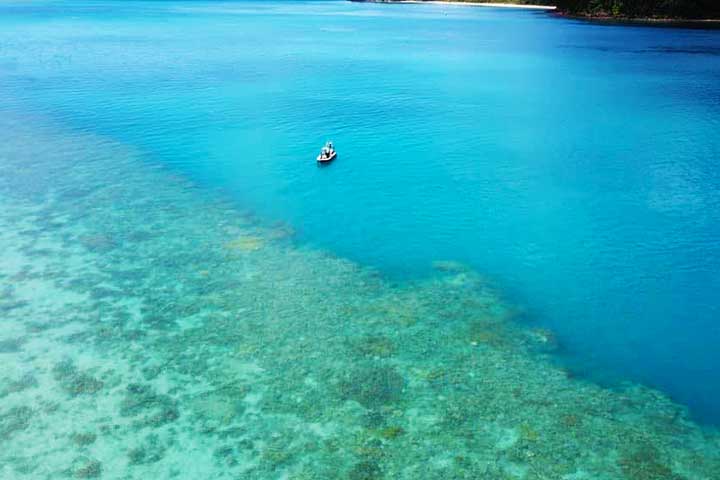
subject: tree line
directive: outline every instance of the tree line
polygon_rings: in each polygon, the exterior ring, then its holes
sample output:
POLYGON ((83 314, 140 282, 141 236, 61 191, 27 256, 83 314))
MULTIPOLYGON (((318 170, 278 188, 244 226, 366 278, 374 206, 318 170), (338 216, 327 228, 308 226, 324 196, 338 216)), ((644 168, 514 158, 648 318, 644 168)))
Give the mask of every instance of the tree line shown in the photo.
POLYGON ((706 19, 713 18, 720 18, 720 0, 556 0, 548 3, 556 4, 560 11, 572 14, 598 16, 662 18, 706 19))

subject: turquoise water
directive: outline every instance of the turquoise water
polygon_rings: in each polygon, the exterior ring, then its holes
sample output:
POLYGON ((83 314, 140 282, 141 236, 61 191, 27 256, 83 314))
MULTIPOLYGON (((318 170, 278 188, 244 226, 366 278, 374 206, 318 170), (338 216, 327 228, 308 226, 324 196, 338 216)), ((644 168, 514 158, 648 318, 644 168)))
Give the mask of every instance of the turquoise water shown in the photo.
POLYGON ((598 26, 553 18, 545 13, 468 7, 358 4, 346 2, 4 2, 0 5, 0 311, 3 316, 0 337, 0 470, 6 478, 419 478, 720 479, 720 393, 717 322, 719 277, 720 35, 713 31, 598 26), (331 137, 340 155, 328 168, 315 166, 316 150, 331 137))

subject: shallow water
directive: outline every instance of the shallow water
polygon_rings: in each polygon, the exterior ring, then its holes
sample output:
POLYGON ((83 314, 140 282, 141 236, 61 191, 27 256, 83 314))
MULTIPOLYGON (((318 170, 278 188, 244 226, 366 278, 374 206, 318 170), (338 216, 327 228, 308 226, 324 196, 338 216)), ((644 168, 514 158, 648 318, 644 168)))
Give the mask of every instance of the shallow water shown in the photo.
POLYGON ((496 282, 509 300, 527 310, 526 320, 554 329, 563 344, 565 363, 577 373, 603 381, 630 379, 658 387, 692 408, 698 420, 720 422, 720 384, 717 370, 719 261, 718 248, 718 177, 716 163, 720 153, 720 35, 715 31, 598 26, 559 20, 537 12, 407 5, 366 5, 343 2, 116 3, 34 4, 3 3, 0 30, 3 104, 56 119, 72 129, 100 134, 138 148, 149 162, 160 163, 209 189, 221 188, 236 204, 268 219, 287 222, 297 231, 297 238, 402 279, 427 275, 433 261, 451 259, 466 263, 496 282), (340 160, 329 169, 312 169, 317 148, 329 137, 340 147, 340 160))
POLYGON ((692 422, 691 414, 707 423, 717 418, 717 246, 718 73, 720 40, 715 32, 604 27, 561 21, 531 12, 318 2, 238 3, 98 2, 90 4, 0 4, 0 262, 2 330, 0 337, 0 469, 5 477, 202 478, 720 478, 720 439, 716 429, 692 422), (341 155, 331 167, 317 169, 311 159, 326 136, 334 138, 341 155), (608 389, 577 376, 578 371, 592 377, 633 380, 608 389))

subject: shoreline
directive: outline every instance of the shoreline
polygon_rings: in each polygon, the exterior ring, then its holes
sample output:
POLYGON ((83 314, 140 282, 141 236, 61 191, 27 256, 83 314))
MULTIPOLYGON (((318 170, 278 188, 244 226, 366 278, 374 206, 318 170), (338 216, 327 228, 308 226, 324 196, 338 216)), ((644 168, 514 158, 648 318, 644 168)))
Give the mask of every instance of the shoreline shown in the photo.
POLYGON ((400 4, 422 4, 445 5, 471 6, 476 7, 506 8, 517 9, 527 9, 553 11, 558 8, 555 6, 528 4, 504 3, 482 2, 467 2, 448 0, 390 0, 348 0, 351 1, 361 3, 377 3, 400 4))
POLYGON ((600 16, 572 14, 558 10, 557 6, 530 4, 502 3, 446 0, 348 0, 353 2, 364 3, 411 4, 449 5, 517 9, 538 10, 547 11, 561 18, 584 21, 607 25, 629 25, 639 26, 685 28, 704 29, 720 29, 720 19, 684 19, 680 18, 624 17, 600 16))
POLYGON ((560 18, 583 21, 600 25, 638 26, 657 27, 687 28, 702 29, 720 29, 720 19, 692 19, 670 18, 644 18, 601 16, 571 14, 560 11, 554 11, 552 14, 560 18))

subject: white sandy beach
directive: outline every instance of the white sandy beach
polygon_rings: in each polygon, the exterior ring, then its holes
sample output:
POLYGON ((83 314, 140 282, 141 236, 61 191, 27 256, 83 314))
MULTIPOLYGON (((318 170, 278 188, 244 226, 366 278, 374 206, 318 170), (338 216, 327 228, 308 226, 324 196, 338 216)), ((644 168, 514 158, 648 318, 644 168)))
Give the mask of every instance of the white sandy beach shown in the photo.
POLYGON ((557 6, 533 5, 484 2, 482 3, 470 2, 446 1, 438 0, 425 1, 421 0, 391 0, 389 1, 381 1, 377 3, 401 3, 424 4, 451 5, 472 6, 488 7, 507 8, 533 9, 548 10, 555 10, 557 6))

